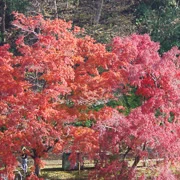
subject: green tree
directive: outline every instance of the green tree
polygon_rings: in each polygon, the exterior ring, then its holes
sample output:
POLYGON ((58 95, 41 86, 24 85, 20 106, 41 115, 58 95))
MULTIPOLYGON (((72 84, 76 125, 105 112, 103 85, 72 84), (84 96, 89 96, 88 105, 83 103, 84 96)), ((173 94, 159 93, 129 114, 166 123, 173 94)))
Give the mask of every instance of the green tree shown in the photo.
POLYGON ((176 46, 180 47, 180 19, 179 21, 180 13, 180 8, 178 2, 174 0, 165 0, 161 1, 159 0, 156 0, 152 1, 148 1, 143 3, 139 5, 136 11, 136 17, 137 15, 136 24, 138 26, 140 33, 149 33, 154 41, 159 42, 160 42, 161 47, 160 49, 160 53, 166 52, 174 46, 176 46))

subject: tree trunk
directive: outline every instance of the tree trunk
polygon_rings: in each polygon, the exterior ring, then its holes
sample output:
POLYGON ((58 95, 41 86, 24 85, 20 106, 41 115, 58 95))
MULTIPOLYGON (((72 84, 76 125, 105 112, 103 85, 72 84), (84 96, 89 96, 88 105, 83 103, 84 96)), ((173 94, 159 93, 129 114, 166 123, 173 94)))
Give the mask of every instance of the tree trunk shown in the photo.
POLYGON ((40 156, 37 155, 36 149, 32 149, 33 153, 34 154, 30 156, 33 158, 34 162, 35 171, 35 175, 38 177, 40 174, 40 168, 39 164, 40 156))
POLYGON ((137 167, 137 163, 138 164, 140 160, 140 156, 138 156, 140 155, 136 156, 134 162, 132 166, 133 169, 137 167))
POLYGON ((34 160, 35 174, 37 176, 41 175, 40 174, 40 167, 38 163, 37 164, 37 159, 39 158, 35 158, 34 160))
POLYGON ((6 21, 5 17, 6 18, 5 14, 6 16, 6 7, 7 9, 6 4, 6 0, 2 0, 1 3, 2 4, 1 9, 2 14, 1 23, 1 36, 2 40, 1 38, 2 43, 5 43, 6 41, 5 34, 6 30, 5 25, 6 21))
POLYGON ((54 4, 55 14, 55 18, 58 18, 58 13, 57 6, 57 2, 58 1, 54 0, 54 4))
POLYGON ((96 3, 96 11, 94 19, 94 24, 99 24, 99 22, 101 15, 102 10, 104 2, 104 0, 98 0, 96 3))
POLYGON ((66 9, 70 8, 69 7, 69 0, 67 0, 66 3, 66 9))
POLYGON ((131 149, 132 148, 128 147, 125 153, 122 158, 122 161, 124 161, 127 155, 131 150, 131 149))
MULTIPOLYGON (((140 157, 138 154, 135 158, 134 162, 132 166, 132 169, 136 168, 139 162, 141 157, 140 157)), ((142 151, 145 151, 146 147, 147 142, 146 144, 146 142, 143 144, 142 151)))

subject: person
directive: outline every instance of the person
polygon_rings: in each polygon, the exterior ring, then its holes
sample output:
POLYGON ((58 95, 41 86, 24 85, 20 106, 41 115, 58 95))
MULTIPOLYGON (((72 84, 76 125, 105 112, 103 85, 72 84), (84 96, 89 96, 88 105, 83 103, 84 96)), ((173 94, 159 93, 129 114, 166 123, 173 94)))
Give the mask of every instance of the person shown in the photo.
POLYGON ((27 164, 27 160, 28 162, 27 157, 26 149, 24 146, 22 149, 22 156, 21 154, 22 162, 22 168, 24 172, 25 175, 27 172, 27 166, 28 168, 27 164))

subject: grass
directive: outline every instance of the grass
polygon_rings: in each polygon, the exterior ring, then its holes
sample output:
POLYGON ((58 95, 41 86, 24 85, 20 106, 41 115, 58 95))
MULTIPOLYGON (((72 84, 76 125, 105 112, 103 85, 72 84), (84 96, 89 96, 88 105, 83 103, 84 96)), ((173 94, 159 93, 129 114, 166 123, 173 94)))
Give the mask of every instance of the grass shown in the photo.
MULTIPOLYGON (((62 168, 62 160, 60 156, 59 157, 55 156, 57 157, 50 157, 49 159, 43 160, 45 164, 44 168, 41 169, 40 176, 42 178, 45 180, 86 180, 88 179, 88 175, 94 168, 94 163, 93 161, 85 160, 84 163, 84 169, 80 170, 81 171, 76 170, 66 171, 62 168)), ((162 159, 150 159, 145 161, 141 160, 138 164, 137 171, 137 177, 139 177, 143 175, 144 174, 147 180, 151 180, 153 176, 154 177, 158 175, 158 165, 162 165, 160 164, 163 163, 162 159)), ((179 168, 180 170, 180 164, 177 168, 178 161, 177 164, 171 167, 171 170, 174 172, 172 173, 178 177, 177 179, 180 179, 180 173, 179 168)), ((131 167, 133 163, 133 159, 129 159, 129 166, 131 167)), ((33 164, 33 163, 30 159, 29 162, 29 172, 31 168, 30 168, 33 164)))
POLYGON ((90 170, 84 170, 80 171, 80 172, 75 170, 73 171, 62 171, 62 169, 58 169, 54 168, 52 169, 45 169, 41 171, 41 177, 47 180, 84 180, 88 179, 88 174, 90 170))

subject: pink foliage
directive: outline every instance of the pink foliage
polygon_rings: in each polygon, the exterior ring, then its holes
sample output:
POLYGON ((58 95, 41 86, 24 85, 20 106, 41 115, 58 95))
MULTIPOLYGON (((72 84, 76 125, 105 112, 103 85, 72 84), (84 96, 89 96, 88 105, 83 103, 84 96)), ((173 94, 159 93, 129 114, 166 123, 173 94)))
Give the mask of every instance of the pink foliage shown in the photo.
MULTIPOLYGON (((180 108, 179 104, 180 100, 180 84, 179 73, 180 51, 175 47, 169 51, 160 56, 158 52, 159 48, 159 44, 152 41, 148 35, 134 35, 124 38, 116 37, 112 43, 113 51, 117 57, 113 60, 114 65, 113 67, 115 72, 122 73, 126 76, 128 84, 137 88, 136 93, 144 98, 141 106, 133 109, 127 117, 110 108, 107 116, 102 119, 103 115, 100 110, 99 114, 101 114, 96 126, 100 133, 100 142, 101 150, 110 153, 110 156, 104 156, 102 159, 108 159, 101 164, 105 163, 104 168, 101 168, 100 172, 108 172, 106 171, 113 163, 114 169, 112 170, 117 171, 115 167, 118 167, 118 163, 122 164, 127 161, 125 158, 129 156, 134 158, 134 162, 127 170, 126 178, 133 179, 134 174, 130 177, 131 172, 136 168, 140 160, 144 160, 150 158, 157 159, 161 158, 161 165, 164 161, 165 168, 167 161, 172 162, 179 159, 180 149, 180 134, 179 132, 180 126, 179 122, 180 108), (111 165, 107 163, 109 158, 110 159, 114 157, 115 161, 111 162, 111 165)), ((158 178, 161 179, 175 179, 175 178, 170 171, 163 171, 158 178)), ((119 168, 121 173, 125 172, 124 168, 119 168)))

